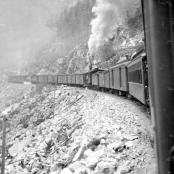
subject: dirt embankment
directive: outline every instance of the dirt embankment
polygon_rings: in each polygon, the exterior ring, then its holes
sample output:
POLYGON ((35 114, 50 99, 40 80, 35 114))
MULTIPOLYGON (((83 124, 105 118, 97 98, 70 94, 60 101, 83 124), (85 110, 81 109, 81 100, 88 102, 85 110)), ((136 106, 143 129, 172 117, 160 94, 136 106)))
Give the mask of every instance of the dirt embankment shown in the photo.
POLYGON ((14 102, 8 102, 10 106, 10 111, 8 119, 9 128, 8 128, 6 168, 6 173, 13 174, 27 174, 31 173, 40 174, 49 173, 53 174, 92 173, 114 173, 118 174, 125 173, 142 173, 155 174, 156 170, 155 161, 155 151, 152 146, 150 126, 150 121, 146 118, 147 114, 141 107, 130 101, 119 97, 85 89, 79 89, 65 86, 57 87, 50 86, 42 88, 33 86, 11 85, 10 89, 14 92, 14 98, 9 99, 14 102), (18 89, 19 94, 13 90, 18 89))

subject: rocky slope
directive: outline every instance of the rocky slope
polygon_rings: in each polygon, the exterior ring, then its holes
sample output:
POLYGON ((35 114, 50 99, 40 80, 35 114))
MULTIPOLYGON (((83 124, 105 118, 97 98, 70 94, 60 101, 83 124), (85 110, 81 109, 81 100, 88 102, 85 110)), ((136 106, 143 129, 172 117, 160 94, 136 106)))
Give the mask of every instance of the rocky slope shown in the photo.
MULTIPOLYGON (((53 174, 92 173, 114 173, 118 174, 125 173, 146 173, 151 174, 156 172, 155 162, 155 153, 151 143, 152 137, 150 129, 150 121, 146 118, 147 114, 143 108, 126 99, 111 95, 93 91, 86 89, 80 89, 63 86, 58 87, 52 86, 42 87, 44 86, 27 86, 26 93, 21 93, 21 95, 15 103, 11 103, 9 110, 7 136, 8 134, 7 142, 6 173, 13 174, 44 174, 49 173, 53 174)), ((18 85, 18 88, 24 89, 26 86, 18 85)))

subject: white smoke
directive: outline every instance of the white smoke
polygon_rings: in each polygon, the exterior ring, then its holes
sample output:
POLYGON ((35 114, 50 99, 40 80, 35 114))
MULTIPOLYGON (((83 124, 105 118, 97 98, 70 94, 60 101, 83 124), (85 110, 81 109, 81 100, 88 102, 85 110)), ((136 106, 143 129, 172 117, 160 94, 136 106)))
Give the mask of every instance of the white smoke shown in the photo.
POLYGON ((108 38, 112 37, 113 30, 117 28, 117 26, 118 26, 124 22, 124 17, 125 19, 126 15, 133 16, 135 13, 136 9, 140 4, 140 0, 96 0, 96 5, 93 7, 92 12, 93 12, 95 17, 91 22, 91 33, 90 37, 88 41, 88 46, 90 55, 94 55, 99 47, 103 46, 104 44, 108 39, 108 38))
POLYGON ((93 7, 92 12, 94 13, 95 17, 91 22, 91 34, 88 43, 89 51, 91 55, 95 52, 97 48, 104 44, 104 40, 108 38, 112 31, 116 23, 116 21, 119 22, 118 19, 120 19, 117 7, 117 5, 115 2, 115 0, 98 0, 96 1, 96 5, 97 6, 93 7))

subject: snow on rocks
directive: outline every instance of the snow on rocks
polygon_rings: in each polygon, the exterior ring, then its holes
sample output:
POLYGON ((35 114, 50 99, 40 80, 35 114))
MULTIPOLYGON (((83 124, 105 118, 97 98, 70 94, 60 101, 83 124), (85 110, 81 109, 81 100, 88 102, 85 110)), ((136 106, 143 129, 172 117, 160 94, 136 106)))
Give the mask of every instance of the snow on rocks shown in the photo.
POLYGON ((29 94, 18 103, 17 107, 11 110, 9 117, 9 121, 11 126, 8 136, 6 167, 6 174, 17 173, 50 174, 109 174, 133 173, 138 169, 147 168, 155 158, 154 149, 152 148, 148 130, 142 120, 141 111, 130 101, 115 96, 92 91, 85 89, 80 89, 63 86, 57 87, 44 87, 42 93, 31 96, 29 94))

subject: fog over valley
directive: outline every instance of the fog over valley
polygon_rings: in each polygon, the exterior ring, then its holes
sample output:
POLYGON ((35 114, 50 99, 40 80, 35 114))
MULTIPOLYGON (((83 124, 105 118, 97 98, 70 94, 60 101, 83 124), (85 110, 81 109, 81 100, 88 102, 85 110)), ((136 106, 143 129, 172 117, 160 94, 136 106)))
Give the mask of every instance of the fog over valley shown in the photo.
MULTIPOLYGON (((58 73, 62 74, 67 73, 81 73, 88 70, 90 62, 92 63, 105 61, 115 57, 117 62, 122 56, 118 54, 120 49, 138 45, 143 36, 142 18, 140 4, 139 0, 85 0, 5 0, 7 1, 0 0, 0 69, 7 71, 16 71, 23 73, 58 73)), ((124 52, 123 55, 128 54, 124 52)))
POLYGON ((10 69, 19 68, 25 64, 28 60, 32 58, 34 54, 39 48, 50 40, 54 38, 55 32, 48 27, 47 24, 48 19, 54 14, 59 15, 61 11, 72 3, 72 1, 56 0, 50 0, 52 1, 44 0, 0 0, 0 59, 0 68, 8 68, 10 69))

